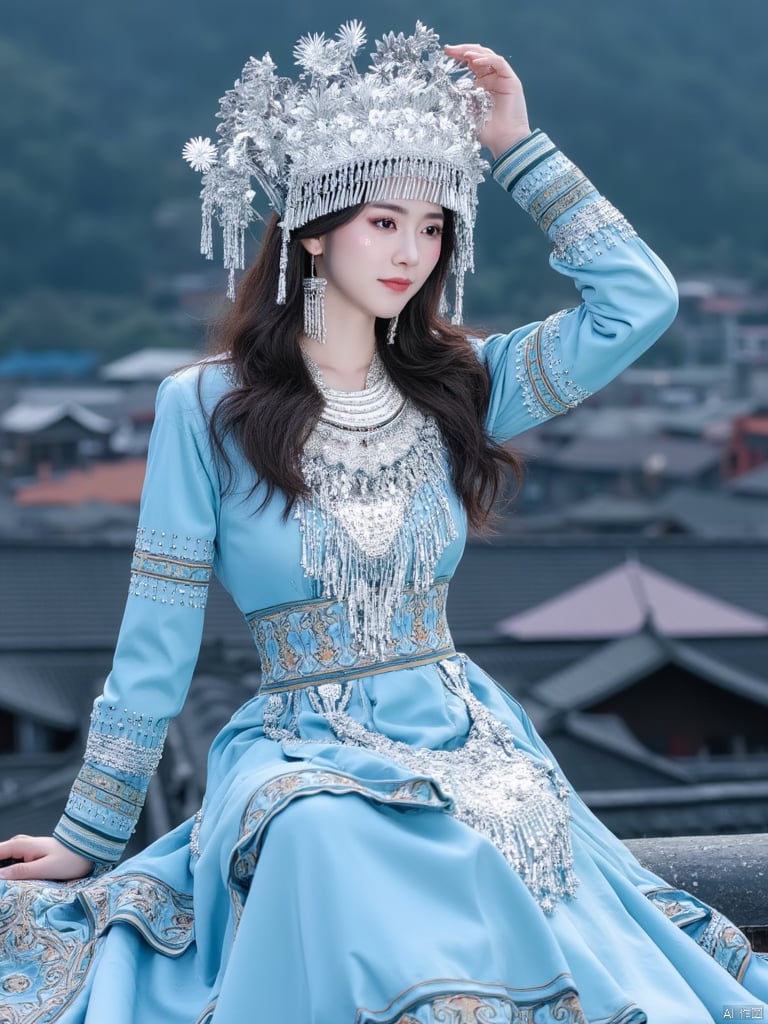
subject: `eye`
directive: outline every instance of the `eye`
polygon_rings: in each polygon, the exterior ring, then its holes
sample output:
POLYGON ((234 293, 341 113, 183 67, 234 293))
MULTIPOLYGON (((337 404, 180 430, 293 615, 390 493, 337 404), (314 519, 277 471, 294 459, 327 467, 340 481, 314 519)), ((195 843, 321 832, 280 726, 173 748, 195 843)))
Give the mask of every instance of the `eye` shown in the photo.
POLYGON ((425 229, 426 234, 430 237, 439 237, 443 232, 443 227, 439 225, 433 224, 435 225, 428 225, 425 229))
POLYGON ((389 218, 378 218, 372 222, 375 226, 380 227, 385 230, 388 230, 395 227, 395 223, 393 219, 389 218))

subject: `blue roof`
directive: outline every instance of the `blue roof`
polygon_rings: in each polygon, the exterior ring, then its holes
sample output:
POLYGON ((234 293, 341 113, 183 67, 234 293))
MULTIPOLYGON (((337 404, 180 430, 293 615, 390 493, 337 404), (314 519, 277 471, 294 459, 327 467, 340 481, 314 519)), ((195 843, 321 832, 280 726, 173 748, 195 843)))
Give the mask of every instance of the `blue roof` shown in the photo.
POLYGON ((41 378, 54 379, 81 378, 87 375, 100 363, 100 356, 94 351, 29 351, 17 350, 0 356, 0 378, 6 379, 41 378))

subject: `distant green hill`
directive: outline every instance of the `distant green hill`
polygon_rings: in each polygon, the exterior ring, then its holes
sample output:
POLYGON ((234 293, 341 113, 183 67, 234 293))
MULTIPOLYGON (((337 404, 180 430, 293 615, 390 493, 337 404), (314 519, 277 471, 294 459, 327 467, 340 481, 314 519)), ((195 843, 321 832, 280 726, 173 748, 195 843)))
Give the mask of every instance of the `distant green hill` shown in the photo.
MULTIPOLYGON (((187 136, 214 134, 217 98, 229 87, 248 55, 267 51, 290 73, 292 43, 307 30, 333 32, 344 19, 362 17, 372 37, 388 29, 411 30, 416 16, 436 27, 445 41, 482 40, 507 55, 524 80, 532 123, 546 129, 624 212, 678 274, 713 268, 768 279, 765 214, 768 204, 768 66, 765 56, 767 0, 664 0, 595 0, 578 6, 567 0, 479 0, 423 0, 417 9, 402 0, 373 6, 326 0, 321 11, 308 0, 277 6, 234 0, 134 0, 126 5, 98 0, 27 0, 4 9, 0 54, 0 130, 4 151, 0 167, 0 349, 25 341, 25 304, 43 293, 72 329, 106 346, 118 344, 118 321, 143 309, 148 332, 164 330, 162 313, 152 313, 151 285, 164 275, 202 268, 197 252, 199 179, 182 164, 179 151, 187 136)), ((481 193, 476 278, 468 284, 469 316, 492 322, 531 319, 573 296, 547 269, 547 244, 498 189, 487 183, 481 193)), ((40 334, 40 310, 28 314, 40 334)))

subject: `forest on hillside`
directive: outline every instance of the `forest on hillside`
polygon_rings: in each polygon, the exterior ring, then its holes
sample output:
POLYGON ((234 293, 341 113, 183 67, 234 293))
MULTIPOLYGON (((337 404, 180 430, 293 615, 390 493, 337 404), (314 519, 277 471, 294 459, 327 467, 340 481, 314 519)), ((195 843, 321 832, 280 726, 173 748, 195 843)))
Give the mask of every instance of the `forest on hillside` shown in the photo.
MULTIPOLYGON (((269 50, 283 72, 293 73, 292 44, 305 32, 333 33, 344 19, 362 18, 371 41, 387 29, 410 31, 417 17, 436 28, 445 41, 482 41, 505 53, 524 81, 532 124, 546 130, 626 215, 679 276, 707 272, 742 275, 768 286, 768 62, 765 58, 767 0, 593 0, 578 6, 567 0, 420 0, 419 4, 395 0, 385 5, 335 0, 274 5, 242 0, 134 0, 126 5, 103 0, 27 0, 4 8, 0 34, 0 133, 4 151, 0 169, 0 348, 93 348, 118 352, 144 345, 197 342, 205 331, 201 323, 169 321, 167 281, 207 267, 198 253, 199 179, 179 158, 182 145, 190 135, 214 135, 217 100, 230 86, 248 56, 269 50)), ((574 299, 571 288, 548 270, 546 241, 492 182, 481 187, 476 276, 468 282, 467 309, 470 322, 501 324, 528 321, 574 299)))

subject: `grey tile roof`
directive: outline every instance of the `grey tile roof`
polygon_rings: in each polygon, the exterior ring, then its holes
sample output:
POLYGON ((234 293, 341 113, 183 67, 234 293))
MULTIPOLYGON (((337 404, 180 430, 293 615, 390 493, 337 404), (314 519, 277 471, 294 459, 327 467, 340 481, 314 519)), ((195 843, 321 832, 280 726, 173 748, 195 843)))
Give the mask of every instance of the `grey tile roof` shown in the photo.
POLYGON ((732 479, 726 485, 732 492, 739 495, 768 497, 768 461, 757 468, 732 479))
POLYGON ((645 631, 604 645, 599 651, 535 685, 532 692, 538 701, 554 708, 574 710, 590 707, 627 688, 667 664, 676 664, 714 685, 762 706, 768 706, 768 680, 750 675, 694 649, 690 645, 666 640, 645 631))
POLYGON ((492 545, 483 541, 471 541, 452 583, 448 602, 449 620, 456 623, 456 632, 463 643, 480 642, 496 635, 496 624, 505 618, 528 609, 621 564, 632 554, 642 563, 683 583, 750 611, 768 616, 768 542, 750 539, 636 538, 629 543, 625 538, 607 536, 564 538, 550 537, 538 539, 497 537, 492 545))
POLYGON ((557 469, 592 473, 645 472, 650 460, 655 460, 660 479, 694 479, 717 467, 721 459, 720 449, 710 444, 698 441, 655 437, 632 436, 623 438, 577 438, 564 446, 540 453, 539 462, 557 469))
POLYGON ((54 651, 29 651, 21 653, 0 653, 0 707, 4 710, 62 730, 81 729, 89 714, 91 701, 99 691, 110 666, 110 656, 97 652, 73 652, 67 658, 54 651))
POLYGON ((595 737, 581 735, 575 731, 564 730, 545 735, 547 744, 573 787, 579 792, 609 789, 623 790, 639 788, 658 788, 681 783, 680 775, 675 772, 675 766, 659 758, 657 764, 646 751, 644 756, 633 756, 628 750, 606 744, 595 737))
MULTIPOLYGON (((0 793, 0 837, 5 838, 17 834, 50 835, 64 808, 72 782, 81 765, 80 757, 75 760, 71 755, 59 758, 56 767, 52 767, 49 759, 45 759, 45 767, 37 777, 19 775, 20 785, 9 792, 0 793)), ((0 770, 8 777, 13 776, 13 760, 2 756, 0 760, 0 770)))
POLYGON ((599 494, 580 502, 569 505, 563 510, 562 517, 566 524, 599 526, 604 524, 617 526, 638 527, 654 522, 659 517, 657 504, 650 501, 622 498, 609 494, 599 494))
POLYGON ((0 415, 0 430, 15 434, 30 434, 47 430, 68 420, 87 431, 99 434, 106 434, 112 432, 116 426, 114 420, 101 415, 82 405, 75 403, 41 406, 37 404, 19 402, 0 415))
POLYGON ((635 558, 628 558, 624 563, 519 614, 504 619, 496 626, 504 635, 527 640, 611 638, 633 634, 649 619, 658 633, 671 637, 724 636, 768 636, 768 619, 719 599, 654 570, 635 558))
POLYGON ((675 787, 658 787, 609 791, 605 790, 583 791, 580 795, 601 821, 618 836, 623 839, 657 836, 686 836, 732 833, 765 832, 768 827, 768 782, 747 782, 709 784, 675 787))
MULTIPOLYGON (((49 545, 20 543, 0 545, 0 651, 35 650, 111 649, 115 643, 127 595, 130 570, 130 548, 76 544, 49 545)), ((222 587, 217 582, 211 589, 204 634, 206 643, 220 641, 242 647, 251 645, 250 634, 244 620, 222 587)))
POLYGON ((657 518, 664 517, 676 520, 680 525, 700 536, 707 537, 738 536, 745 537, 750 536, 768 538, 768 476, 764 501, 758 497, 747 498, 726 492, 686 488, 677 488, 661 498, 651 507, 657 518))

